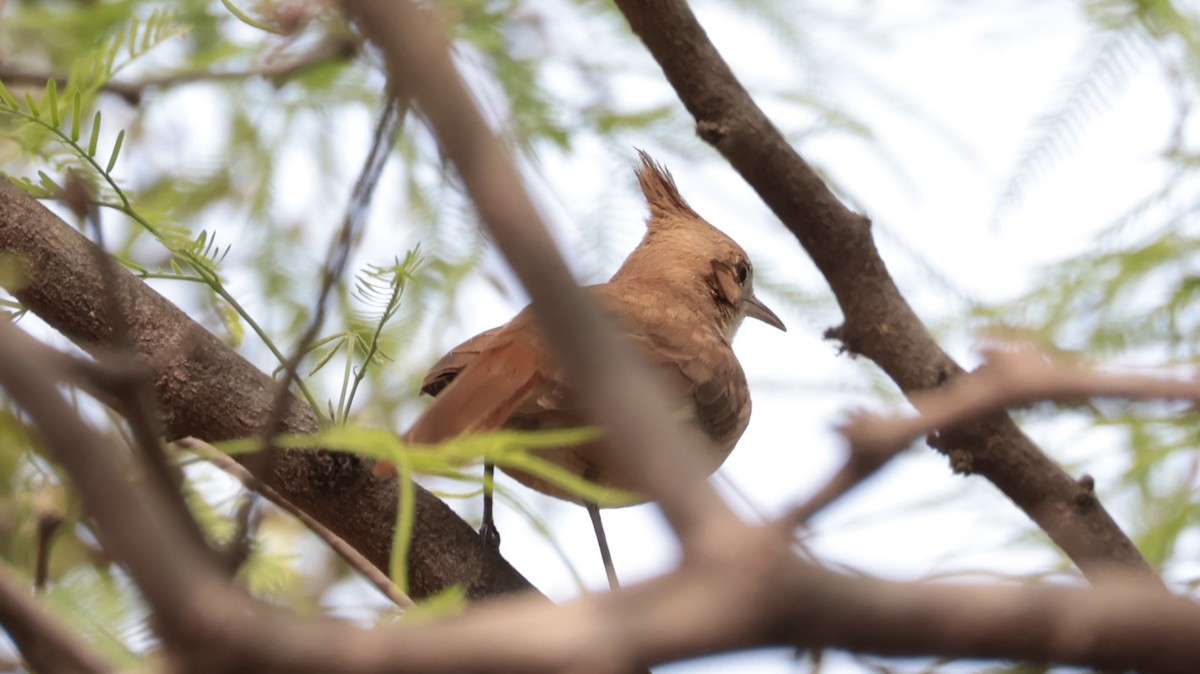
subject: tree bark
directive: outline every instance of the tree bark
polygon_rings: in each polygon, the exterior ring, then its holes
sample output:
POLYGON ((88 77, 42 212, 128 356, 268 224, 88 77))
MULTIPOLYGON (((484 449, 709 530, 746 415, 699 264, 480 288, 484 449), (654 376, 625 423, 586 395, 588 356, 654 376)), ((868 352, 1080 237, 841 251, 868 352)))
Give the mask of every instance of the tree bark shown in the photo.
MULTIPOLYGON (((169 439, 191 436, 211 442, 256 435, 268 419, 277 384, 150 287, 110 260, 133 348, 150 369, 163 427, 169 439)), ((36 315, 84 349, 97 354, 117 348, 106 309, 105 289, 96 246, 14 185, 0 179, 0 267, 28 272, 15 286, 5 273, 6 288, 36 315)), ((398 500, 396 479, 375 479, 370 461, 352 454, 317 449, 277 452, 270 461, 246 462, 257 477, 352 545, 381 570, 387 572, 398 500)), ((531 589, 531 585, 496 552, 481 544, 476 532, 444 503, 416 484, 417 510, 410 557, 409 588, 414 597, 425 597, 456 584, 465 587, 469 597, 478 598, 531 589)), ((289 401, 282 425, 285 433, 310 433, 318 429, 314 414, 294 395, 289 401)))
MULTIPOLYGON (((684 0, 615 0, 636 34, 641 38, 695 121, 697 134, 719 151, 753 188, 800 243, 827 280, 844 315, 844 324, 828 331, 826 337, 839 340, 849 353, 865 355, 881 367, 906 394, 936 388, 965 371, 939 347, 897 288, 875 246, 869 220, 845 207, 759 108, 725 62, 684 0)), ((1080 498, 1081 486, 1029 439, 1005 412, 928 437, 930 445, 950 458, 955 472, 983 475, 1038 524, 1092 581, 1103 580, 1114 566, 1138 572, 1159 582, 1148 563, 1095 497, 1080 498)))

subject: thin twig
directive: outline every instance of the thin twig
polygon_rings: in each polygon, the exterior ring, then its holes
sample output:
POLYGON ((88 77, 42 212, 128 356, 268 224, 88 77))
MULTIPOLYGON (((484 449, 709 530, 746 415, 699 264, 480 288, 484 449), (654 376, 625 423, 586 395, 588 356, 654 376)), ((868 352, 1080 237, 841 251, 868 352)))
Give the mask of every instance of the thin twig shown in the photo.
POLYGON ((248 489, 259 494, 283 510, 295 517, 324 541, 353 568, 389 599, 399 606, 407 608, 414 605, 413 600, 406 595, 382 572, 342 539, 306 513, 295 506, 279 493, 256 478, 243 466, 211 445, 195 438, 184 438, 175 442, 180 446, 195 453, 237 479, 248 489))
POLYGON ((236 525, 235 530, 229 541, 220 551, 221 555, 224 559, 224 563, 231 576, 236 575, 238 571, 251 555, 253 547, 253 539, 261 522, 261 511, 255 508, 256 500, 253 496, 248 494, 238 506, 234 519, 236 525))
MULTIPOLYGON (((280 432, 289 399, 290 386, 309 347, 323 323, 329 294, 344 272, 353 244, 360 238, 370 204, 390 150, 394 146, 408 109, 407 100, 390 95, 379 116, 370 149, 351 194, 341 225, 331 245, 323 268, 321 285, 314 303, 314 313, 297 343, 292 355, 282 367, 282 372, 272 408, 272 414, 262 433, 264 445, 269 444, 271 438, 280 432)), ((320 418, 320 410, 313 411, 320 418)))
POLYGON ((1073 402, 1090 397, 1114 397, 1140 400, 1163 399, 1183 399, 1200 407, 1200 383, 1193 379, 1084 369, 1072 364, 1048 358, 1028 344, 990 346, 982 351, 986 362, 975 372, 957 377, 942 388, 910 396, 910 401, 921 412, 916 415, 880 415, 862 412, 854 413, 839 429, 848 444, 849 455, 844 465, 815 495, 789 512, 785 519, 799 526, 821 509, 845 495, 919 438, 940 431, 944 431, 991 414, 1041 401, 1073 402))
POLYGON ((917 415, 860 415, 842 431, 855 448, 880 452, 899 451, 918 439, 939 430, 946 430, 1009 408, 1024 406, 1040 401, 1074 402, 1091 397, 1124 398, 1134 400, 1185 400, 1200 407, 1200 381, 1167 375, 1161 376, 1086 369, 1060 360, 1050 359, 1029 345, 1010 345, 983 349, 985 363, 974 372, 956 378, 942 388, 913 396, 910 400, 919 411, 917 415))
POLYGON ((796 506, 784 516, 783 521, 788 522, 793 526, 801 526, 821 510, 843 497, 875 473, 894 458, 905 447, 877 449, 873 447, 859 447, 851 443, 848 456, 843 464, 833 476, 814 494, 806 501, 796 506))
MULTIPOLYGON (((327 61, 353 58, 359 47, 351 41, 342 40, 328 40, 319 46, 291 59, 252 68, 221 71, 201 70, 183 72, 148 78, 133 82, 110 80, 100 85, 100 91, 114 94, 131 105, 139 105, 148 90, 170 88, 193 83, 238 81, 255 78, 282 80, 302 73, 327 61)), ((49 79, 56 80, 61 92, 69 79, 64 73, 45 72, 23 69, 7 64, 0 64, 0 80, 10 86, 44 87, 49 79)))
MULTIPOLYGON (((271 472, 277 455, 272 439, 284 429, 284 422, 292 396, 290 390, 301 363, 324 322, 328 296, 343 274, 353 246, 359 239, 371 201, 390 150, 394 145, 407 109, 407 101, 390 95, 379 115, 371 146, 352 191, 341 225, 330 245, 322 273, 321 284, 314 302, 314 310, 309 322, 298 340, 290 357, 282 365, 268 419, 259 432, 263 450, 243 459, 253 472, 264 473, 271 472)), ((312 409, 318 420, 324 419, 320 409, 312 409)), ((412 488, 406 484, 401 488, 412 488)))

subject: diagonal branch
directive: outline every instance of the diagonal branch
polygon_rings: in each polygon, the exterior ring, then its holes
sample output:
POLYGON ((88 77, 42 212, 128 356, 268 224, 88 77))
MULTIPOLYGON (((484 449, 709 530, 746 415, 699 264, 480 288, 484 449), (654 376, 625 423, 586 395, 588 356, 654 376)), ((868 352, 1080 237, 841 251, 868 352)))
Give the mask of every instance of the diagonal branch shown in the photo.
MULTIPOLYGON (((113 276, 135 351, 151 371, 165 430, 170 438, 193 436, 212 442, 255 435, 269 418, 276 383, 140 280, 116 267, 113 276)), ((10 291, 44 321, 84 348, 98 353, 112 346, 113 333, 103 306, 104 287, 93 244, 8 181, 0 180, 0 256, 12 255, 27 261, 31 274, 10 291)), ((373 478, 368 461, 351 454, 314 450, 283 452, 268 473, 256 476, 349 543, 380 569, 387 570, 397 506, 396 481, 373 478)), ((417 485, 417 515, 410 565, 410 588, 417 598, 426 596, 457 584, 474 598, 530 589, 530 584, 500 556, 480 545, 473 529, 433 495, 417 485)), ((291 397, 282 420, 285 433, 316 432, 317 422, 303 402, 291 397)))
MULTIPOLYGON (((875 246, 868 219, 845 208, 760 109, 714 47, 684 0, 615 0, 618 6, 662 69, 682 102, 695 119, 698 134, 717 149, 755 190, 803 246, 828 281, 844 314, 844 324, 826 333, 852 353, 865 355, 879 365, 906 394, 936 388, 964 372, 938 345, 898 290, 875 246)), ((1076 482, 1024 435, 1008 415, 1000 415, 944 433, 930 444, 952 458, 956 471, 982 474, 1037 523, 1091 580, 1103 580, 1102 569, 1116 565, 1150 576, 1154 573, 1137 549, 1098 502, 1078 503, 1076 482)))
POLYGON ((708 531, 737 522, 732 512, 718 497, 691 448, 707 441, 698 432, 660 421, 673 418, 662 386, 618 344, 613 328, 604 319, 593 300, 576 285, 525 188, 503 143, 489 128, 451 60, 443 33, 431 14, 409 2, 379 2, 372 0, 343 0, 343 9, 383 53, 391 80, 410 90, 454 165, 481 216, 481 220, 530 295, 539 322, 553 350, 580 394, 582 406, 589 419, 605 429, 604 445, 639 491, 653 496, 676 531, 686 542, 702 529, 708 531))
MULTIPOLYGON (((919 415, 856 413, 838 428, 848 444, 849 456, 839 471, 809 500, 793 508, 787 518, 798 525, 858 485, 919 438, 997 413, 1011 407, 1027 405, 1046 400, 1070 403, 1086 397, 1109 397, 1139 400, 1182 399, 1200 407, 1200 382, 1193 379, 1091 370, 1044 356, 1031 346, 1016 344, 1017 348, 991 347, 984 350, 985 364, 973 372, 957 378, 940 388, 909 396, 919 415)), ((1090 479, 1077 480, 1076 499, 1092 500, 1094 496, 1090 479)))
POLYGON ((183 671, 245 671, 315 674, 330 672, 542 672, 576 670, 619 672, 666 661, 759 646, 837 647, 882 654, 993 658, 1085 665, 1105 669, 1187 674, 1200 656, 1200 605, 1137 582, 1111 582, 1096 590, 1048 586, 1023 588, 888 582, 839 575, 795 558, 786 526, 731 527, 724 548, 708 547, 667 576, 613 593, 589 596, 561 607, 528 595, 489 602, 464 615, 411 628, 366 630, 330 618, 295 616, 254 601, 231 586, 208 556, 197 554, 200 544, 171 526, 160 495, 129 478, 120 456, 70 409, 57 386, 63 373, 31 357, 39 345, 11 325, 0 323, 0 384, 41 431, 47 449, 66 468, 97 525, 106 549, 129 570, 153 610, 164 641, 183 671))
POLYGON ((858 449, 881 452, 898 451, 923 436, 960 425, 1010 407, 1027 405, 1046 400, 1068 403, 1091 397, 1124 398, 1133 400, 1180 399, 1200 407, 1200 382, 1191 379, 1086 369, 1073 364, 1050 359, 1031 347, 1019 349, 991 348, 984 351, 985 364, 975 371, 958 378, 939 389, 911 397, 920 415, 862 415, 852 421, 843 432, 858 449))
POLYGON ((233 458, 205 442, 189 437, 176 441, 179 446, 195 453, 238 480, 247 489, 260 495, 281 509, 295 517, 326 543, 350 566, 361 575, 386 597, 398 606, 409 609, 415 603, 397 587, 386 574, 372 564, 356 550, 318 521, 286 500, 283 496, 254 476, 233 458))

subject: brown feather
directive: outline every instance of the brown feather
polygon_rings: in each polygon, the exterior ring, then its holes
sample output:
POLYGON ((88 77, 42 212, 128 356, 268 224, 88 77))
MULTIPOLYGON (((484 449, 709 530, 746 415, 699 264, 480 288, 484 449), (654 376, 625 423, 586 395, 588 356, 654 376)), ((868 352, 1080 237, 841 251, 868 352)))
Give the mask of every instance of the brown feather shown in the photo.
POLYGON ((547 377, 540 367, 544 360, 538 350, 524 340, 489 335, 490 345, 476 352, 453 350, 453 368, 447 368, 428 379, 424 389, 437 397, 406 435, 406 441, 421 444, 434 444, 467 432, 494 430, 503 427, 513 413, 545 384, 547 377))
POLYGON ((432 396, 436 396, 458 375, 461 370, 478 357, 481 352, 489 348, 495 336, 505 326, 501 326, 481 333, 452 349, 430 368, 422 383, 420 392, 432 396))
POLYGON ((655 221, 668 219, 673 216, 694 219, 701 219, 681 195, 670 172, 651 158, 645 151, 639 150, 641 165, 636 171, 636 175, 651 212, 651 226, 655 221))
MULTIPOLYGON (((730 345, 749 302, 755 302, 749 274, 737 271, 750 268, 747 255, 734 241, 700 217, 683 198, 669 172, 643 152, 636 174, 650 210, 646 235, 609 282, 588 289, 608 312, 626 341, 661 375, 677 403, 681 417, 698 426, 712 442, 696 448, 710 472, 718 467, 747 428, 751 407, 746 379, 730 345)), ((467 433, 505 428, 530 430, 578 427, 587 423, 528 308, 506 325, 486 331, 453 349, 432 367, 420 390, 436 398, 404 438, 411 443, 433 444, 467 433)), ((607 458, 603 444, 595 442, 577 446, 536 451, 540 456, 570 472, 601 485, 629 490, 634 484, 607 458)), ((506 469, 518 481, 552 496, 575 501, 574 496, 530 474, 506 469)), ((774 316, 761 307, 755 317, 774 316)))

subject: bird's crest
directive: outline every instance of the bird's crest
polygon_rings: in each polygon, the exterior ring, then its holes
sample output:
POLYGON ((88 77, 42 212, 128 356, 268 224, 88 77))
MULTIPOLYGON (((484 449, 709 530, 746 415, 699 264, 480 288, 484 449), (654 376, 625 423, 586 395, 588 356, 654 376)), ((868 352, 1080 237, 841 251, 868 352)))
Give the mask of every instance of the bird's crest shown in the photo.
POLYGON ((690 206, 680 194, 673 178, 667 169, 652 159, 648 153, 639 149, 641 164, 636 173, 640 186, 649 206, 651 216, 650 221, 680 217, 702 219, 690 206))

